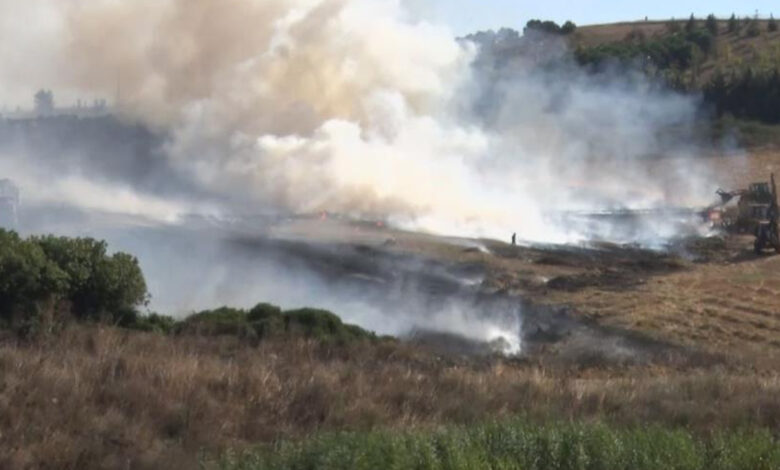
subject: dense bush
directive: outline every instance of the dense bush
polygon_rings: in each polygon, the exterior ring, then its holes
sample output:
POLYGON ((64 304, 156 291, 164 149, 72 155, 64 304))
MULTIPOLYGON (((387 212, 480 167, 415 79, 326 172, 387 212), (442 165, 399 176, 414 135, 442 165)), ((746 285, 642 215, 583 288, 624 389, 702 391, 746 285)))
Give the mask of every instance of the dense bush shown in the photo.
POLYGON ((67 305, 68 313, 80 319, 105 319, 117 321, 146 302, 148 297, 146 284, 136 258, 124 253, 108 254, 106 243, 87 238, 37 237, 23 239, 14 232, 0 230, 0 319, 7 324, 25 323, 41 314, 43 310, 50 310, 59 306, 67 305))
POLYGON ((225 307, 196 313, 186 318, 174 327, 174 331, 179 334, 191 334, 213 336, 227 335, 255 339, 263 339, 285 337, 302 337, 328 342, 346 343, 359 340, 376 340, 376 335, 357 326, 343 323, 337 315, 325 310, 306 308, 283 312, 279 307, 264 302, 248 310, 225 307))
POLYGON ((23 240, 16 233, 0 230, 0 317, 5 322, 11 322, 20 318, 34 313, 46 304, 58 301, 67 288, 69 279, 66 273, 54 262, 50 259, 39 245, 29 240, 23 240))
POLYGON ((166 334, 172 333, 176 327, 178 323, 173 317, 154 313, 144 314, 140 314, 134 311, 129 311, 119 321, 118 326, 125 328, 142 331, 166 334))
POLYGON ((47 258, 54 262, 67 276, 68 280, 65 295, 72 304, 74 312, 79 317, 96 319, 105 317, 116 318, 122 313, 144 304, 147 299, 147 287, 136 258, 126 253, 107 254, 107 243, 89 238, 71 238, 47 236, 31 238, 30 242, 41 247, 47 258))

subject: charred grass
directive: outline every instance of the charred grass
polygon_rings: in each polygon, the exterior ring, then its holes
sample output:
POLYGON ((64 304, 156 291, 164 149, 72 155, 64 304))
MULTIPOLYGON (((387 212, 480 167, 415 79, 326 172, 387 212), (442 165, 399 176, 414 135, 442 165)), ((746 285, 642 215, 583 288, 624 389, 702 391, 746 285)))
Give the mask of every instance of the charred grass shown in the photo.
POLYGON ((57 336, 28 342, 6 337, 0 345, 0 468, 190 468, 203 456, 284 440, 298 441, 322 432, 417 432, 441 425, 471 425, 521 416, 527 423, 602 421, 622 429, 653 424, 678 428, 700 435, 745 428, 780 432, 780 376, 773 370, 758 372, 736 366, 718 365, 682 370, 667 367, 611 368, 597 363, 577 367, 495 358, 473 360, 438 356, 392 340, 339 345, 289 339, 254 344, 235 337, 170 336, 92 326, 72 326, 57 336))

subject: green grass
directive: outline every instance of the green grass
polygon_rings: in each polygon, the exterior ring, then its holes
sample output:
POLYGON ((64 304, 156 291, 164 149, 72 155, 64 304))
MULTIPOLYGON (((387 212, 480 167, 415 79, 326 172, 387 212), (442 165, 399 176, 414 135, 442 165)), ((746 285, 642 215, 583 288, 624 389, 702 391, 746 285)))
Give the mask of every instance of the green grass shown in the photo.
POLYGON ((300 442, 287 442, 242 453, 228 453, 215 463, 216 467, 224 470, 387 469, 454 470, 458 469, 543 470, 780 470, 780 442, 766 431, 731 432, 701 438, 685 430, 650 427, 638 429, 615 429, 602 424, 557 424, 535 426, 516 420, 470 427, 450 427, 428 432, 400 432, 382 431, 366 433, 325 434, 300 442))

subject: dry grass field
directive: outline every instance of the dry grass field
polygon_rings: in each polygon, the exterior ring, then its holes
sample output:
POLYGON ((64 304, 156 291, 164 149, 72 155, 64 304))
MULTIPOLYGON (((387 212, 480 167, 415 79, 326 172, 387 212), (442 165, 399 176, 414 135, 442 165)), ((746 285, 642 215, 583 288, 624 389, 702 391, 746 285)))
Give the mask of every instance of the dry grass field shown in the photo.
MULTIPOLYGON (((725 349, 734 353, 749 351, 780 359, 780 257, 774 256, 756 257, 751 252, 752 236, 742 236, 729 238, 724 244, 727 258, 710 263, 696 263, 679 272, 653 277, 636 289, 624 292, 594 288, 573 294, 555 296, 554 302, 573 303, 581 313, 592 316, 608 323, 649 332, 681 342, 715 350, 725 349)), ((746 156, 718 155, 706 158, 706 164, 728 185, 726 189, 745 188, 752 181, 767 181, 772 172, 780 173, 780 150, 770 149, 752 149, 746 156)))
POLYGON ((263 343, 255 347, 233 338, 171 337, 99 327, 73 327, 57 337, 26 343, 4 340, 0 346, 0 468, 193 468, 200 454, 240 448, 281 438, 299 438, 318 431, 423 428, 446 423, 478 423, 490 418, 521 416, 535 422, 557 419, 601 420, 620 425, 646 425, 650 423, 687 427, 701 433, 751 427, 780 430, 780 375, 776 372, 759 373, 735 363, 710 364, 681 370, 660 365, 637 368, 609 368, 598 364, 570 366, 504 359, 460 360, 443 358, 414 347, 393 342, 337 348, 301 341, 263 343))
MULTIPOLYGON (((537 424, 551 420, 605 422, 618 426, 645 426, 650 423, 683 428, 703 435, 737 429, 768 429, 777 436, 780 427, 780 256, 754 256, 749 236, 698 241, 698 250, 708 256, 703 262, 623 248, 598 251, 510 246, 498 241, 454 240, 379 228, 369 223, 359 234, 359 243, 442 261, 483 265, 487 274, 483 289, 537 304, 566 306, 572 316, 624 334, 640 334, 669 345, 679 359, 621 363, 588 354, 569 360, 540 352, 519 358, 453 356, 434 352, 424 346, 388 341, 337 346, 301 340, 251 342, 234 337, 168 336, 98 326, 72 325, 59 334, 23 341, 8 335, 0 338, 0 468, 193 468, 202 456, 330 431, 425 430, 441 425, 481 423, 490 419, 520 417, 537 424), (490 251, 474 248, 483 243, 490 251)), ((701 158, 738 188, 780 167, 780 152, 766 148, 753 150, 747 156, 715 155, 701 158)), ((336 224, 331 235, 334 240, 344 236, 336 224)))

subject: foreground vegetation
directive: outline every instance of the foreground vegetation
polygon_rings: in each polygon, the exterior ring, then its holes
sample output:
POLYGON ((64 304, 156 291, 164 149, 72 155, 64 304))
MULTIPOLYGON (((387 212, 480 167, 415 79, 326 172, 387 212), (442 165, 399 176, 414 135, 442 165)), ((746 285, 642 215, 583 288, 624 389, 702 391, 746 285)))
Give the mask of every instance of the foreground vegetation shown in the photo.
POLYGON ((230 335, 257 341, 265 339, 287 337, 305 338, 342 343, 363 340, 378 340, 375 335, 354 325, 344 324, 339 317, 328 311, 306 308, 284 312, 277 306, 261 303, 249 310, 226 307, 194 313, 181 321, 165 315, 141 312, 149 298, 145 280, 136 258, 126 253, 109 254, 107 243, 89 238, 74 238, 49 236, 22 238, 17 233, 0 229, 0 329, 6 329, 22 337, 44 336, 56 333, 74 321, 99 322, 136 330, 153 331, 166 334, 211 336, 230 335))
POLYGON ((200 456, 245 449, 263 443, 304 439, 318 432, 369 432, 380 429, 399 431, 441 425, 477 425, 487 420, 523 416, 529 426, 553 421, 601 420, 619 428, 658 425, 702 435, 741 429, 766 429, 780 434, 780 378, 776 371, 744 369, 725 364, 680 370, 660 365, 626 369, 607 365, 557 364, 505 359, 461 359, 438 356, 418 347, 394 341, 357 341, 345 344, 286 336, 257 342, 231 335, 205 336, 194 334, 168 335, 95 325, 70 325, 55 335, 28 340, 8 334, 0 343, 0 468, 192 468, 200 456))
POLYGON ((89 320, 121 321, 125 316, 133 316, 137 308, 144 306, 148 299, 147 286, 136 258, 126 253, 107 254, 107 243, 89 238, 70 238, 53 236, 22 238, 14 232, 0 229, 0 326, 9 327, 23 334, 43 333, 59 326, 70 319, 89 320))
POLYGON ((233 468, 700 468, 777 468, 776 441, 770 436, 780 434, 780 371, 754 362, 749 367, 717 358, 702 362, 681 361, 633 367, 582 356, 568 359, 468 358, 441 356, 419 346, 381 337, 344 322, 331 312, 312 309, 285 311, 263 302, 250 309, 221 308, 199 312, 181 320, 139 312, 148 297, 142 275, 132 255, 108 253, 104 243, 89 239, 21 238, 11 232, 0 232, 0 300, 0 434, 0 468, 191 468, 200 465, 233 468), (596 421, 603 425, 566 424, 596 421))
POLYGON ((321 436, 299 443, 285 443, 250 452, 225 455, 216 465, 224 470, 341 469, 398 469, 459 470, 475 469, 560 470, 659 470, 772 470, 780 468, 780 442, 767 432, 728 432, 700 438, 683 429, 667 429, 659 427, 618 429, 599 424, 579 424, 563 423, 540 426, 515 420, 469 427, 450 427, 431 432, 401 433, 385 432, 342 434, 321 436))

